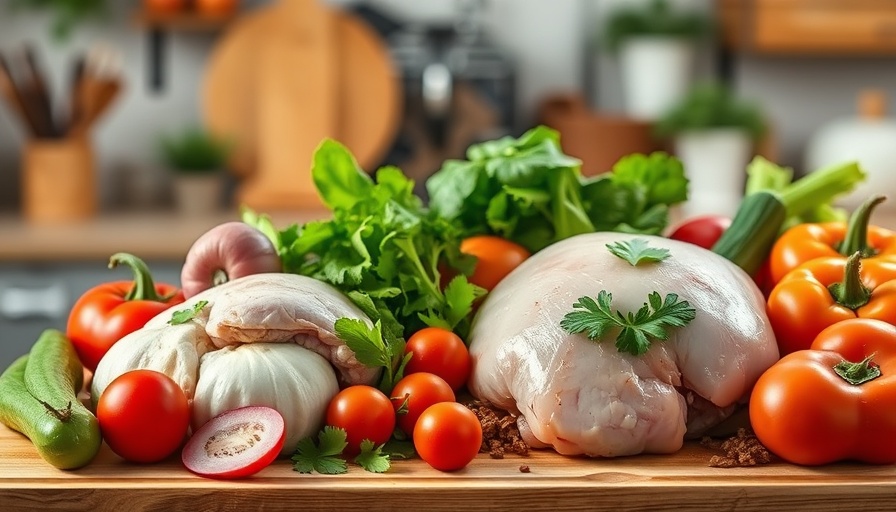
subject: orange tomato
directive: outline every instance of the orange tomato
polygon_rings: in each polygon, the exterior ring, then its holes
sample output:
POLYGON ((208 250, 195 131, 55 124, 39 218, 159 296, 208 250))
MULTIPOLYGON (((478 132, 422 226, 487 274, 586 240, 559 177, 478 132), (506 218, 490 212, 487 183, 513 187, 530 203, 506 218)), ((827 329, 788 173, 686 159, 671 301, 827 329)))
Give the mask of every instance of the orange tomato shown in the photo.
POLYGON ((460 249, 462 253, 471 255, 477 258, 475 269, 469 281, 474 284, 490 291, 507 275, 529 257, 531 253, 525 248, 520 245, 501 237, 489 235, 481 235, 467 238, 462 241, 460 249))
POLYGON ((456 391, 465 385, 471 369, 471 360, 468 349, 462 339, 450 330, 436 327, 427 327, 416 332, 408 339, 405 349, 405 353, 413 353, 405 368, 405 374, 424 372, 432 373, 442 378, 456 391))
POLYGON ((232 14, 236 11, 238 4, 238 0, 195 0, 195 8, 200 14, 204 14, 216 16, 220 16, 232 14))
POLYGON ((420 416, 413 433, 414 446, 421 458, 434 468, 441 471, 454 471, 464 468, 475 458, 481 447, 483 434, 480 422, 474 413, 460 403, 454 402, 441 402, 428 407, 420 416))
POLYGON ((395 413, 397 425, 408 435, 412 435, 419 417, 423 411, 434 404, 442 402, 454 402, 456 398, 454 393, 449 384, 443 379, 437 375, 425 372, 407 374, 394 387, 391 394, 391 400, 395 413))

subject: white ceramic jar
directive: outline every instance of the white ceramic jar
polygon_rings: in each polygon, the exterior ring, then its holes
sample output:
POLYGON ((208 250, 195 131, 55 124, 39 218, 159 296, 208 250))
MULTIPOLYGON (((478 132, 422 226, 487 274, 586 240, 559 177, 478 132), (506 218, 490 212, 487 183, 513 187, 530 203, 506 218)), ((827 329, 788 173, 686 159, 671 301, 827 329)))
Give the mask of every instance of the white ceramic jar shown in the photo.
POLYGON ((819 129, 811 138, 807 145, 804 162, 807 172, 848 161, 857 161, 867 173, 867 179, 858 185, 852 193, 836 198, 835 203, 850 210, 855 208, 871 195, 881 193, 886 194, 889 199, 879 205, 875 211, 896 213, 896 120, 886 116, 887 99, 884 92, 875 89, 862 91, 858 99, 858 115, 850 118, 835 120, 819 129))

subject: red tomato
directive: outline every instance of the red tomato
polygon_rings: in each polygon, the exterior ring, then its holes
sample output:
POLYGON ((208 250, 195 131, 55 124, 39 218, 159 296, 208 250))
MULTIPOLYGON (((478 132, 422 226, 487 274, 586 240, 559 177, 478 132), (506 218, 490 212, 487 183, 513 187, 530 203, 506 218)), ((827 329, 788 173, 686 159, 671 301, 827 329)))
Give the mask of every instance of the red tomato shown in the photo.
POLYGON ((389 398, 376 388, 364 385, 354 385, 346 388, 339 392, 329 403, 326 415, 326 424, 346 430, 348 444, 345 451, 349 455, 359 453, 362 440, 369 439, 377 445, 384 443, 390 439, 394 430, 396 421, 395 412, 389 398))
POLYGON ((471 369, 471 360, 468 349, 461 338, 449 330, 435 327, 428 327, 418 331, 409 338, 406 345, 405 353, 413 353, 405 368, 405 374, 425 372, 437 375, 445 380, 455 391, 465 385, 471 369))
POLYGON ((152 13, 161 14, 172 14, 185 11, 187 6, 187 0, 142 0, 146 10, 152 13))
POLYGON ((421 372, 406 375, 395 385, 391 394, 392 404, 397 415, 397 424, 406 434, 411 435, 421 413, 431 405, 441 402, 455 402, 455 395, 451 387, 443 378, 431 373, 421 372))
POLYGON ((114 379, 107 387, 98 400, 97 416, 103 439, 116 454, 129 461, 146 463, 160 461, 173 453, 180 447, 186 436, 190 420, 190 411, 187 399, 181 388, 167 375, 151 370, 139 369, 127 372, 114 379))
POLYGON ((432 467, 441 471, 454 471, 463 468, 475 458, 481 447, 483 435, 481 425, 475 414, 466 407, 456 402, 444 402, 433 405, 425 410, 420 416, 413 433, 413 440, 415 448, 420 457, 432 467))
POLYGON ((182 461, 187 469, 202 476, 224 479, 247 477, 254 474, 271 464, 280 453, 284 445, 286 432, 284 419, 277 410, 262 406, 248 406, 227 411, 211 419, 195 432, 182 451, 182 461))
POLYGON ((462 241, 460 249, 462 253, 474 256, 478 259, 473 273, 469 278, 470 282, 490 291, 508 274, 528 258, 531 254, 527 249, 511 241, 497 236, 483 235, 466 238, 462 241))
POLYGON ((712 247, 730 225, 732 220, 728 217, 717 215, 703 215, 692 218, 683 221, 672 228, 669 233, 668 238, 691 243, 710 250, 712 247))

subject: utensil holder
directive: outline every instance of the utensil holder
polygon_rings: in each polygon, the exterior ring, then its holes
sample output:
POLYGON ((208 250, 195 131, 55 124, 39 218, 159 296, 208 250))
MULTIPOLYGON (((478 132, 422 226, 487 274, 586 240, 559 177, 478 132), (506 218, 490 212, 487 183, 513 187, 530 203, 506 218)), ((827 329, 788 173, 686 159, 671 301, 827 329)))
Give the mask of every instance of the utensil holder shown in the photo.
POLYGON ((26 141, 23 149, 22 170, 22 206, 25 219, 30 222, 41 223, 56 223, 83 220, 95 214, 97 202, 96 182, 93 151, 89 139, 82 136, 60 139, 34 139, 26 141))

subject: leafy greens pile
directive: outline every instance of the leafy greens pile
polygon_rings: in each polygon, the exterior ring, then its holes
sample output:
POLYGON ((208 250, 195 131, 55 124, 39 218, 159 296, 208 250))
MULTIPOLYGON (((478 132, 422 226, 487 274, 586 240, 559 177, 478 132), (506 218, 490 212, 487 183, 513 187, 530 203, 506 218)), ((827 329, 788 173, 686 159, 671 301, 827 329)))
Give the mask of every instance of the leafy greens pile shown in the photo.
POLYGON ((561 152, 557 131, 538 126, 517 139, 507 137, 469 147, 467 161, 450 160, 425 183, 431 198, 429 208, 413 193, 414 183, 395 167, 381 167, 372 178, 360 168, 348 149, 333 140, 324 140, 313 156, 312 178, 323 202, 332 212, 332 218, 277 230, 266 216, 245 210, 244 220, 262 230, 274 241, 286 271, 314 277, 338 287, 376 323, 374 331, 364 332, 343 323, 346 337, 358 340, 381 336, 386 343, 370 350, 383 352, 377 359, 400 370, 405 338, 425 325, 452 329, 464 338, 470 327, 474 301, 486 292, 468 281, 476 259, 460 252, 462 238, 478 234, 495 234, 517 242, 534 252, 558 240, 582 233, 609 230, 657 235, 666 225, 669 205, 686 200, 687 182, 680 161, 664 153, 629 156, 619 161, 610 172, 590 179, 580 176, 581 162, 561 152))
POLYGON ((562 153, 558 132, 540 125, 517 139, 506 137, 472 146, 467 150, 467 161, 449 160, 426 183, 431 209, 440 216, 459 224, 464 236, 487 233, 496 234, 516 242, 534 252, 554 242, 579 234, 597 231, 616 231, 644 234, 660 234, 667 224, 669 206, 687 200, 687 182, 680 160, 662 152, 629 155, 617 162, 611 171, 591 178, 581 177, 581 161, 562 153))

